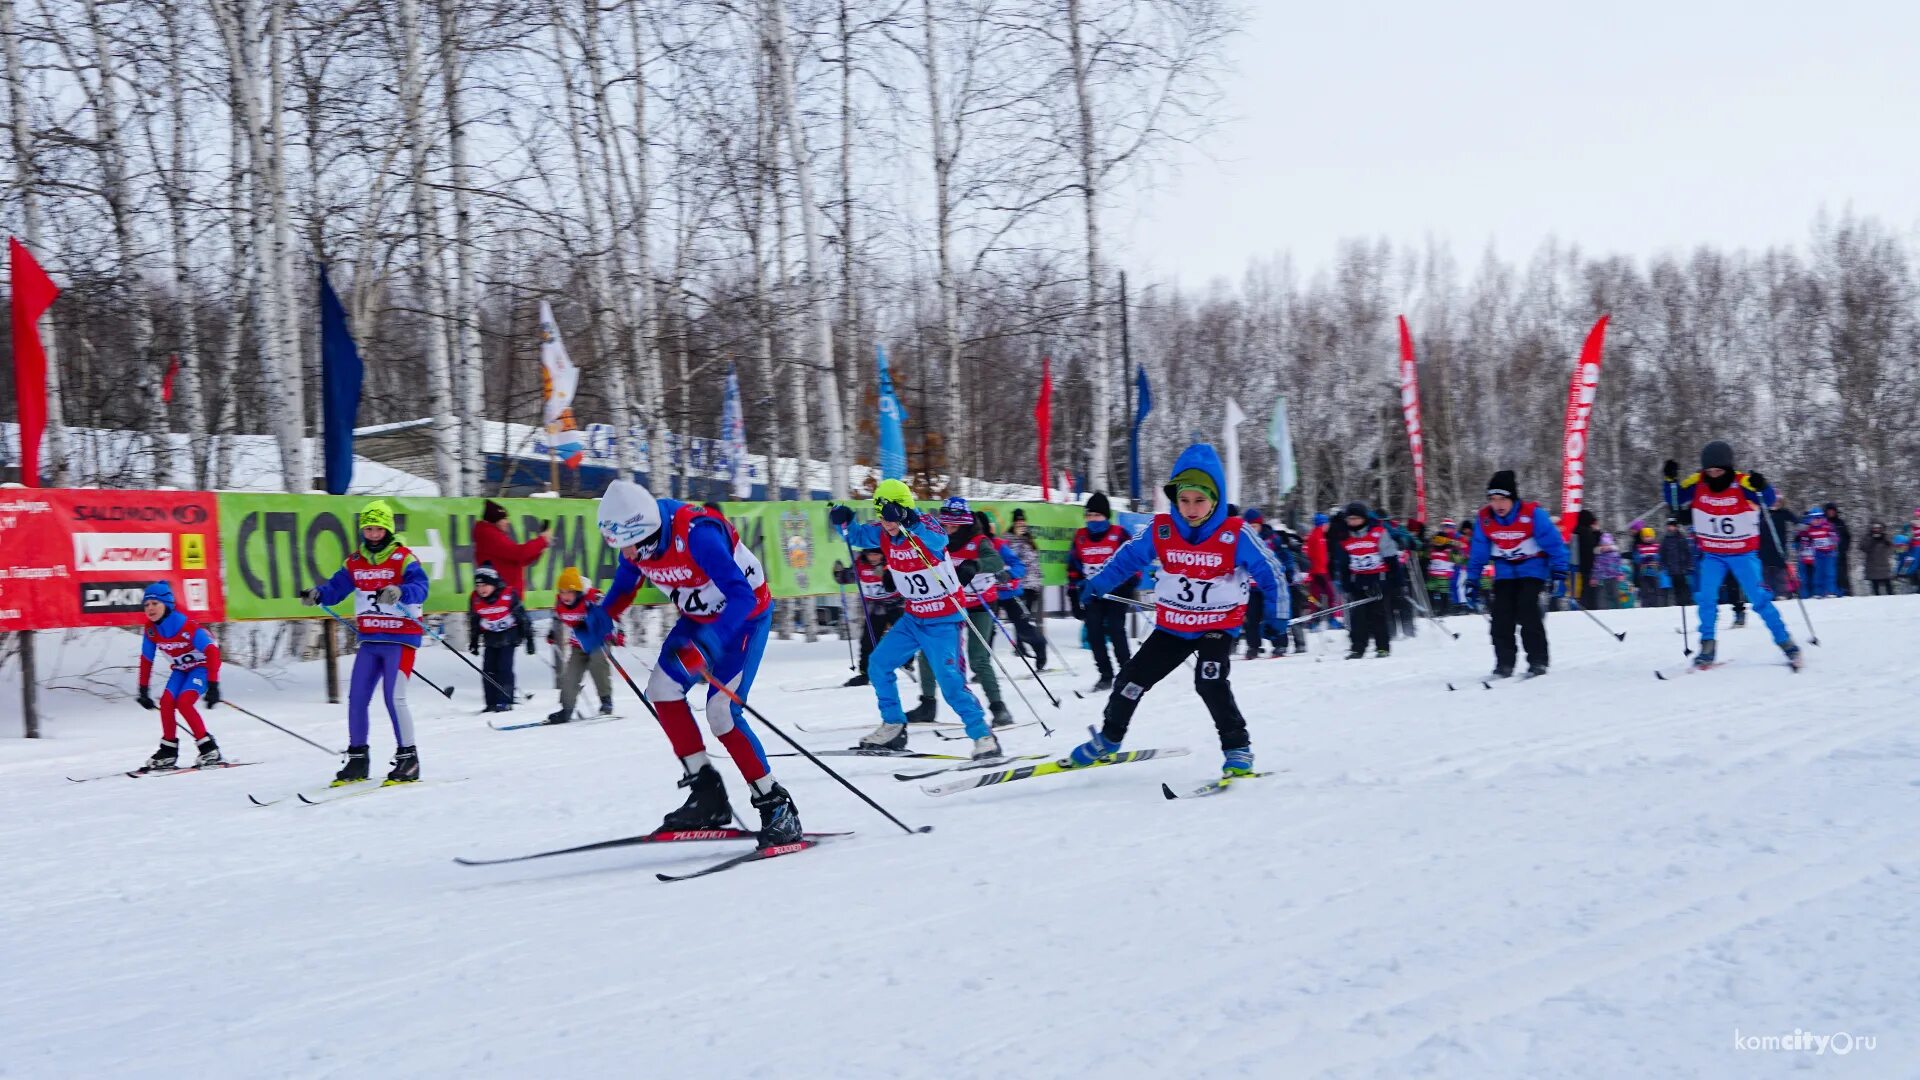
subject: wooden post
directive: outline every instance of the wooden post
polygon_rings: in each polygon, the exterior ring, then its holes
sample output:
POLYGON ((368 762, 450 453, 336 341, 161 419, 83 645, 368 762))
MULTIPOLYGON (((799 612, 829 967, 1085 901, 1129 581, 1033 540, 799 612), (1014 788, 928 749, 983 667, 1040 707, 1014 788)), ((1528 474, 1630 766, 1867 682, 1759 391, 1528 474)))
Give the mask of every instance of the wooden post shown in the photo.
POLYGON ((24 737, 30 739, 40 738, 39 719, 37 713, 37 696, 34 641, 34 631, 27 630, 19 633, 20 643, 20 659, 22 671, 22 700, 24 737))
POLYGON ((335 634, 335 624, 329 619, 322 625, 325 666, 325 679, 327 699, 330 704, 336 704, 340 702, 339 681, 337 667, 337 648, 335 634))

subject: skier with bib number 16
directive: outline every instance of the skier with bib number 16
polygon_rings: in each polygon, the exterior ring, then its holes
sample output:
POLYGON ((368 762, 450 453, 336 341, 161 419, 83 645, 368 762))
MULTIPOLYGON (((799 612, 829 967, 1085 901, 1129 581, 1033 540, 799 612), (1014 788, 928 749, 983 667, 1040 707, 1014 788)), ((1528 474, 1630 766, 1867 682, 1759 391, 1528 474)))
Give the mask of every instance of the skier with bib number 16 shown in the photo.
POLYGON ((1794 670, 1802 666, 1801 650, 1793 640, 1764 582, 1759 552, 1762 515, 1778 501, 1775 492, 1759 472, 1738 472, 1734 467, 1734 451, 1728 443, 1716 440, 1702 448, 1700 471, 1681 480, 1677 460, 1664 462, 1663 497, 1675 513, 1689 509, 1699 555, 1694 593, 1698 606, 1700 646, 1692 662, 1696 668, 1709 668, 1717 662, 1716 622, 1718 601, 1724 579, 1732 575, 1794 670))
POLYGON ((1194 444, 1181 453, 1165 491, 1178 513, 1156 515, 1146 531, 1122 545, 1081 588, 1082 604, 1100 599, 1157 560, 1161 568, 1155 580, 1155 629, 1117 673, 1100 729, 1089 729, 1091 738, 1073 750, 1067 760, 1075 767, 1087 767, 1119 752, 1140 697, 1196 653, 1195 686, 1217 729, 1223 754, 1223 777, 1251 776, 1254 760, 1246 722, 1237 705, 1229 680, 1231 660, 1246 614, 1251 579, 1270 600, 1265 626, 1271 636, 1284 640, 1291 614, 1288 590, 1281 587, 1279 564, 1258 534, 1221 498, 1224 470, 1212 445, 1194 444))

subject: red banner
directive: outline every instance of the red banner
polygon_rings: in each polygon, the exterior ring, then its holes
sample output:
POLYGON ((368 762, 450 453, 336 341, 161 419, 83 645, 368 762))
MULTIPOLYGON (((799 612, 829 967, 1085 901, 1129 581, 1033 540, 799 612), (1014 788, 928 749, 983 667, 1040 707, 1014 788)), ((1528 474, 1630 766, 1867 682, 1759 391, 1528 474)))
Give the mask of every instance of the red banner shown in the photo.
POLYGON ((46 362, 37 324, 40 317, 59 295, 59 290, 18 240, 9 236, 9 252, 11 292, 11 323, 17 409, 20 428, 21 482, 30 489, 39 487, 40 442, 46 421, 46 362))
POLYGON ((0 535, 6 538, 4 555, 0 555, 0 631, 135 624, 142 620, 141 593, 150 583, 166 579, 172 586, 179 608, 198 622, 217 622, 225 619, 216 496, 211 493, 114 490, 0 490, 0 535))
POLYGON ((1404 419, 1409 439, 1415 488, 1415 507, 1413 520, 1425 522, 1427 518, 1426 488, 1424 470, 1424 445, 1414 344, 1405 317, 1401 315, 1398 319, 1401 360, 1401 401, 1404 419))
POLYGON ((1561 530, 1565 536, 1571 536, 1584 500, 1586 455, 1589 443, 1590 424, 1601 368, 1603 343, 1609 316, 1602 315, 1588 334, 1572 376, 1564 426, 1563 503, 1561 530))
POLYGON ((1052 385, 1050 371, 1050 357, 1043 357, 1041 385, 1034 413, 1038 436, 1038 463, 1042 501, 1051 501, 1049 481, 1049 471, 1052 385))

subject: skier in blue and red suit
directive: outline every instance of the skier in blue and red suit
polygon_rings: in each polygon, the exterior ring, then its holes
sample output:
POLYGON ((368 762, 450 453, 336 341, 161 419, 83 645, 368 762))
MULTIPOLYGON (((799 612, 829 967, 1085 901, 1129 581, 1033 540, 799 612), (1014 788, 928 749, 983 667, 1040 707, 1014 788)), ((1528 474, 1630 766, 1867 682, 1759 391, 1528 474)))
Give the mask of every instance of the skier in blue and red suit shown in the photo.
POLYGON ((166 581, 152 583, 144 590, 142 608, 148 622, 142 629, 137 701, 143 708, 160 711, 163 737, 155 754, 137 772, 166 771, 177 768, 178 748, 176 716, 185 720, 199 752, 194 769, 222 765, 222 754, 195 707, 202 699, 209 708, 220 702, 219 682, 220 650, 207 632, 176 609, 174 594, 166 581), (155 656, 164 654, 172 670, 157 705, 148 689, 155 656))
POLYGON ((1476 517, 1468 555, 1465 586, 1469 604, 1478 604, 1483 569, 1491 562, 1495 569, 1490 612, 1490 632, 1496 659, 1493 678, 1511 677, 1517 656, 1513 635, 1517 626, 1526 654, 1529 678, 1547 674, 1550 659, 1540 596, 1541 589, 1551 583, 1553 598, 1565 598, 1570 574, 1570 552, 1550 513, 1536 503, 1519 501, 1515 472, 1502 469, 1491 478, 1486 492, 1488 501, 1476 517))
POLYGON ((1673 511, 1690 510, 1698 555, 1697 578, 1694 593, 1698 605, 1700 646, 1694 658, 1695 667, 1709 667, 1717 661, 1716 620, 1722 581, 1732 575, 1792 667, 1798 669, 1802 664, 1801 650, 1793 640, 1764 583, 1759 551, 1763 514, 1778 500, 1774 491, 1760 472, 1738 472, 1734 467, 1734 452, 1728 443, 1716 440, 1703 447, 1700 471, 1681 480, 1677 460, 1664 462, 1663 497, 1673 511))
POLYGON ((742 709, 719 685, 744 701, 750 693, 771 628, 774 608, 764 568, 722 513, 710 507, 655 497, 634 481, 615 480, 601 498, 598 519, 603 540, 621 553, 613 582, 576 631, 579 648, 590 654, 604 647, 643 582, 665 592, 681 616, 665 637, 646 693, 685 773, 679 785, 690 789, 686 802, 663 819, 661 832, 729 827, 734 815, 719 773, 711 764, 686 694, 711 676, 704 707, 708 726, 728 752, 753 792, 751 803, 761 814, 760 847, 787 844, 802 838, 802 826, 788 791, 775 781, 761 746, 742 709))

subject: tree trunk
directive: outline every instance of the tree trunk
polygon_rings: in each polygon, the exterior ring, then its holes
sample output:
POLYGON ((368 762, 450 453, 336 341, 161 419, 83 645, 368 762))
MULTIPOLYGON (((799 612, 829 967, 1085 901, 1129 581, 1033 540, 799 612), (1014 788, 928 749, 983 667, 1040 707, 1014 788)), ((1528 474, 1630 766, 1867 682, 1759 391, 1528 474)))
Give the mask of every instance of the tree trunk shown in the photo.
POLYGON ((475 251, 471 208, 473 183, 468 158, 468 140, 461 88, 463 69, 457 0, 436 0, 441 74, 447 117, 449 163, 455 224, 454 257, 455 272, 451 310, 454 347, 453 370, 462 420, 460 427, 461 494, 472 496, 483 492, 485 481, 485 459, 481 439, 484 411, 484 364, 480 328, 478 287, 475 278, 475 251))
POLYGON ((634 166, 628 174, 634 187, 630 195, 632 222, 631 235, 636 254, 634 299, 636 306, 633 337, 636 343, 634 359, 639 369, 641 405, 654 424, 649 445, 664 445, 670 431, 665 411, 665 382, 658 338, 657 300, 654 289, 651 237, 652 192, 644 44, 641 32, 640 6, 637 2, 629 8, 629 29, 632 52, 632 67, 634 166))
POLYGON ((933 160, 938 278, 937 288, 947 395, 946 451, 950 493, 965 495, 966 412, 961 399, 962 371, 956 288, 952 262, 952 207, 950 184, 953 161, 947 137, 942 83, 939 63, 937 15, 933 0, 923 0, 923 15, 926 50, 926 67, 933 160))
POLYGON ((433 140, 426 124, 418 0, 397 0, 401 55, 401 105, 411 150, 411 192, 419 255, 419 283, 427 324, 424 343, 433 422, 432 429, 436 477, 444 496, 466 495, 462 485, 463 472, 458 460, 461 423, 455 416, 451 366, 447 348, 443 262, 439 242, 438 199, 427 175, 433 140))
MULTIPOLYGON (((14 19, 14 0, 0 0, 0 38, 3 42, 17 189, 20 193, 22 238, 35 257, 46 262, 48 253, 42 248, 36 151, 26 91, 26 74, 19 48, 19 38, 14 19)), ((56 335, 50 331, 42 334, 47 372, 47 428, 48 452, 43 458, 43 468, 54 487, 69 483, 69 469, 60 386, 56 335)), ((51 327, 51 314, 43 320, 51 327)))
POLYGON ((1107 338, 1102 287, 1103 267, 1099 185, 1101 181, 1090 81, 1090 64, 1082 40, 1083 21, 1082 0, 1066 0, 1071 71, 1078 122, 1076 151, 1082 188, 1087 275, 1086 315, 1091 353, 1091 378, 1092 432, 1088 487, 1104 491, 1109 481, 1110 431, 1113 393, 1110 350, 1107 338))
MULTIPOLYGON (((191 461, 191 486, 202 491, 210 487, 208 425, 201 376, 202 357, 195 300, 188 278, 190 256, 187 206, 189 195, 189 164, 186 143, 189 120, 185 80, 172 80, 169 87, 171 119, 170 165, 165 176, 165 195, 168 206, 172 286, 180 320, 180 375, 179 396, 185 401, 191 461)), ((175 71, 185 70, 188 64, 179 5, 166 7, 166 32, 170 63, 175 71)), ((214 373, 215 386, 222 383, 219 372, 214 373)))

